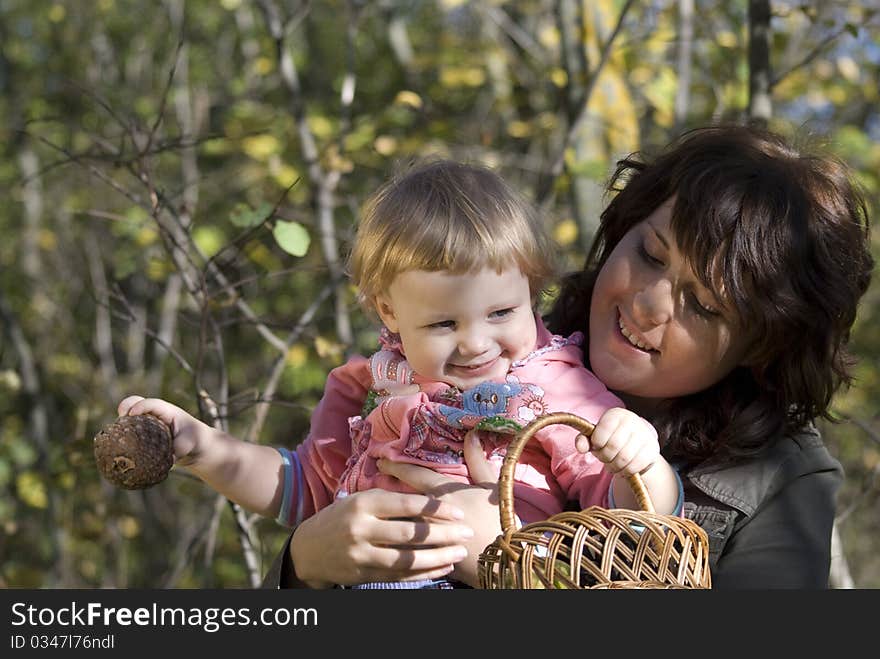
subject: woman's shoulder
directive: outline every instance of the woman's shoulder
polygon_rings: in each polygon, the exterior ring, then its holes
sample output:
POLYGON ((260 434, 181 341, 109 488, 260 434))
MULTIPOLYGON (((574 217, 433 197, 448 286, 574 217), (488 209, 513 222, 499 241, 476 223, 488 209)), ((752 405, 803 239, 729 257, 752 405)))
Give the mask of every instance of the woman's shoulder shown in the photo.
MULTIPOLYGON (((683 474, 695 487, 712 498, 735 508, 750 517, 763 502, 795 480, 815 474, 832 474, 831 482, 840 482, 843 472, 840 463, 830 454, 817 428, 811 425, 794 432, 786 433, 759 455, 735 462, 717 463, 707 461, 696 466, 683 474)), ((824 477, 821 482, 829 482, 824 477)))

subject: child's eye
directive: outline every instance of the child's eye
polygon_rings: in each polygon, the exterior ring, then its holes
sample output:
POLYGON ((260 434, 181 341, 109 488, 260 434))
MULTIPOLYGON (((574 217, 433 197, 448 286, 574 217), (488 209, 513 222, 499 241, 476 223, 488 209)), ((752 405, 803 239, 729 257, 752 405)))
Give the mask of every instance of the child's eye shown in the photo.
POLYGON ((511 308, 507 308, 494 311, 490 314, 490 318, 503 318, 508 316, 514 313, 517 308, 513 307, 511 308))
POLYGON ((652 265, 659 266, 663 266, 664 264, 662 260, 656 257, 649 253, 643 242, 638 247, 638 251, 641 257, 648 263, 652 265))
POLYGON ((455 327, 455 321, 450 320, 446 320, 430 324, 426 327, 434 329, 450 329, 455 327))

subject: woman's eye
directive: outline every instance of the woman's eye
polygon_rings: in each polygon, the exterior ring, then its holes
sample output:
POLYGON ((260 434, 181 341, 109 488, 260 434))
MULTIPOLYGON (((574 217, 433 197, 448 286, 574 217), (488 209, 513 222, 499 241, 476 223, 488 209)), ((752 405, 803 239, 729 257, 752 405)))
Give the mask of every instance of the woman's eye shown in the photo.
POLYGON ((660 259, 652 255, 647 249, 644 244, 640 244, 638 248, 638 252, 645 261, 652 265, 663 266, 664 262, 660 259))
POLYGON ((695 294, 690 295, 691 304, 695 311, 704 318, 714 318, 721 315, 719 311, 709 306, 702 304, 695 294))

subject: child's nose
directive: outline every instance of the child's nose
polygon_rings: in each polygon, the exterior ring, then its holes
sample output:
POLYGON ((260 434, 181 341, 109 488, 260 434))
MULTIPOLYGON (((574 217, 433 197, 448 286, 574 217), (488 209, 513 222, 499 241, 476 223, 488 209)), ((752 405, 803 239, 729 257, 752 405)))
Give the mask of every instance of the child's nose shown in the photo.
POLYGON ((485 333, 476 331, 471 331, 462 334, 459 340, 458 350, 461 354, 467 356, 483 354, 488 348, 490 344, 490 338, 485 333))

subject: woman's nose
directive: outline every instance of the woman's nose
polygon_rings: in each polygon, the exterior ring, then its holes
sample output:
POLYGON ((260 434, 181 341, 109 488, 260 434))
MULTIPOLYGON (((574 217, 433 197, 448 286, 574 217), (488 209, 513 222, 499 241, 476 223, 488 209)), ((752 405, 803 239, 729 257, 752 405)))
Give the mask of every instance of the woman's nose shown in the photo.
POLYGON ((671 319, 674 309, 674 303, 671 282, 667 279, 659 279, 650 283, 636 293, 634 300, 634 312, 635 320, 648 326, 653 326, 665 324, 671 319))

